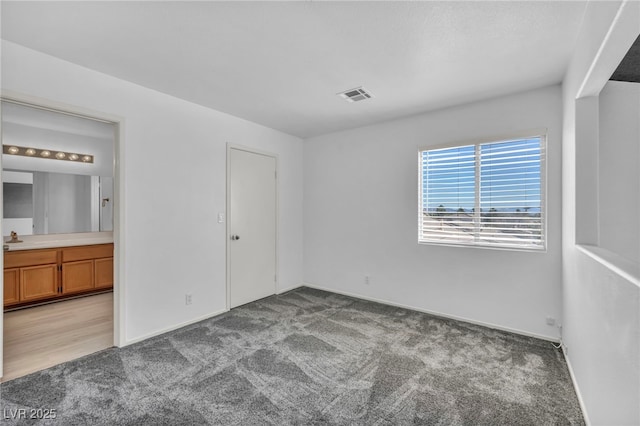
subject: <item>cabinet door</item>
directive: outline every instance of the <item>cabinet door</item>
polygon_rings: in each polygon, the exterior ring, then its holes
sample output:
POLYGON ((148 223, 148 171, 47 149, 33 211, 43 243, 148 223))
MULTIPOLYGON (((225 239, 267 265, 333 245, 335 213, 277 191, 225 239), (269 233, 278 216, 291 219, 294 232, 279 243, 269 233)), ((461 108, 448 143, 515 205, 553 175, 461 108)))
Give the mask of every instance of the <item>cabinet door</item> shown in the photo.
POLYGON ((94 288, 94 260, 85 260, 83 261, 62 263, 62 293, 66 294, 90 290, 94 288))
POLYGON ((42 299, 58 295, 58 272, 56 264, 20 268, 20 289, 21 301, 28 301, 42 299))
POLYGON ((19 268, 13 269, 4 269, 4 306, 12 305, 20 301, 19 292, 19 268))
POLYGON ((109 258, 95 259, 95 288, 108 288, 113 287, 113 258, 111 257, 109 258))

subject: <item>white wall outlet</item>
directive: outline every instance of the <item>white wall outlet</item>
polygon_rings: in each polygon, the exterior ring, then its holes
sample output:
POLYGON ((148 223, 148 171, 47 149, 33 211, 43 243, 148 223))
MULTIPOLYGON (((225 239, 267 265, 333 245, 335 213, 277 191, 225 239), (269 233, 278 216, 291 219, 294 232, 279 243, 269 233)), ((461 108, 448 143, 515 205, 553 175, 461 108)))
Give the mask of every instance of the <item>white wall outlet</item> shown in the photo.
POLYGON ((192 295, 190 294, 185 294, 185 305, 191 305, 192 303, 192 295))
POLYGON ((556 323, 556 319, 552 317, 547 317, 546 320, 546 324, 550 326, 554 326, 556 323))
POLYGON ((217 216, 217 222, 220 223, 224 223, 225 221, 225 213, 220 212, 217 216))
POLYGON ((364 278, 364 283, 365 285, 369 285, 370 283, 370 276, 366 275, 364 278))

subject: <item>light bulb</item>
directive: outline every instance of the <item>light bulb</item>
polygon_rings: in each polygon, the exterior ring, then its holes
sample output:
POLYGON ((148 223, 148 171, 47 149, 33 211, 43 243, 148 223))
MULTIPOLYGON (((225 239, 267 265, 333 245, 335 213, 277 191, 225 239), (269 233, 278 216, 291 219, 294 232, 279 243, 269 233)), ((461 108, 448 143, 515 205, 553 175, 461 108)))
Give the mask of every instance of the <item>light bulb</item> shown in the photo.
POLYGON ((70 154, 69 156, 69 160, 74 161, 78 159, 80 157, 76 154, 70 154))
POLYGON ((59 153, 55 153, 57 154, 55 155, 57 159, 61 159, 59 160, 65 159, 66 155, 64 152, 57 152, 59 153))
POLYGON ((14 155, 19 153, 19 148, 14 146, 12 146, 8 148, 8 153, 14 155))
POLYGON ((25 150, 25 154, 29 156, 32 156, 36 154, 36 150, 32 148, 29 148, 25 150))
POLYGON ((44 151, 41 151, 40 155, 43 157, 50 157, 51 154, 50 151, 46 150, 42 150, 44 151))
POLYGON ((88 155, 84 155, 82 158, 82 161, 85 162, 90 162, 92 161, 92 157, 88 155))

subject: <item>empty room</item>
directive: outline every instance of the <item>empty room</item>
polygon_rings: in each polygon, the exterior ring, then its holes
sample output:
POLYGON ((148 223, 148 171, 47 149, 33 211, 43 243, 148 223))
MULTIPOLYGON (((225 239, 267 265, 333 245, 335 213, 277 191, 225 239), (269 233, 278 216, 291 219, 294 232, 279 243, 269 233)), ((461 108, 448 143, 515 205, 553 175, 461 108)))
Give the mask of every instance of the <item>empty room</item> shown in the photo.
POLYGON ((1 1, 2 174, 3 312, 0 319, 0 415, 6 424, 169 425, 346 424, 369 425, 640 425, 640 1, 292 1, 288 2, 200 1, 1 1))

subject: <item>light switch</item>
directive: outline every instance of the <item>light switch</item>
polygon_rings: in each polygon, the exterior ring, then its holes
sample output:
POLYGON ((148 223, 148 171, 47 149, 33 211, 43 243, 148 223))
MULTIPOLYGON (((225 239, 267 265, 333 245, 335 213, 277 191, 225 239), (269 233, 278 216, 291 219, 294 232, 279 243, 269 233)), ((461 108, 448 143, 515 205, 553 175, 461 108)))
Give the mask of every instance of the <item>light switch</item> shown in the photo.
POLYGON ((221 212, 222 213, 218 213, 218 223, 224 223, 225 221, 225 214, 221 212))

